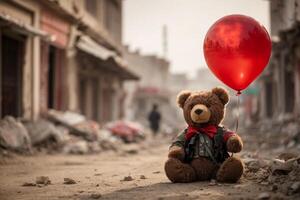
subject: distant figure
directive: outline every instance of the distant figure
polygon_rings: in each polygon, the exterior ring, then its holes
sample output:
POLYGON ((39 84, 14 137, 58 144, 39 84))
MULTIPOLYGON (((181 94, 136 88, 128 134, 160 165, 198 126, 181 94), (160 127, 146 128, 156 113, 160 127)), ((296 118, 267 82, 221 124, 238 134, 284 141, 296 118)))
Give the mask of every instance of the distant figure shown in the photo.
POLYGON ((149 124, 150 122, 150 127, 154 135, 155 136, 159 130, 160 125, 161 115, 158 110, 158 106, 157 104, 153 104, 152 110, 151 111, 148 116, 149 124))

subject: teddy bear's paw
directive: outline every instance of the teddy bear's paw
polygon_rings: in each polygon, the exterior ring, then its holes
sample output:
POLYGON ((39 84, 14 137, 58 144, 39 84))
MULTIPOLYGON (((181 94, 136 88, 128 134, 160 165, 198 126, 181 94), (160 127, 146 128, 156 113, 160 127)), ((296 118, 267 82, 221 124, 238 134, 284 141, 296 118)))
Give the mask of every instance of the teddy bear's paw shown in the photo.
POLYGON ((165 164, 165 169, 166 175, 169 179, 171 181, 174 183, 186 183, 195 181, 196 177, 196 174, 194 170, 190 165, 183 163, 177 159, 171 158, 169 158, 165 164))
POLYGON ((169 151, 168 157, 171 158, 175 158, 180 160, 181 161, 185 160, 184 159, 185 155, 183 148, 178 146, 172 146, 169 151))
POLYGON ((217 181, 221 182, 225 182, 234 183, 238 181, 242 175, 244 170, 244 166, 242 162, 239 158, 233 157, 229 157, 223 162, 219 169, 217 173, 217 181))
POLYGON ((237 136, 233 136, 228 139, 227 144, 227 151, 230 152, 236 153, 241 151, 243 147, 243 143, 240 137, 236 135, 237 136))
POLYGON ((210 180, 213 176, 214 175, 216 170, 217 170, 217 166, 211 161, 205 158, 196 158, 198 159, 194 159, 191 163, 191 165, 194 169, 196 173, 197 179, 197 180, 201 181, 210 180))

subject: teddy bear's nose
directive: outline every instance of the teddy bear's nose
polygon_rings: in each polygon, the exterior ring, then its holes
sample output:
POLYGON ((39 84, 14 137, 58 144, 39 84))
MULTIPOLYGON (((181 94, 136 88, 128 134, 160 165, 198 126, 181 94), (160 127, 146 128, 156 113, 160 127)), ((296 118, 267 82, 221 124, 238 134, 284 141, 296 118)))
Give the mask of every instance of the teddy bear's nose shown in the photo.
POLYGON ((201 109, 196 109, 195 112, 198 116, 199 115, 204 111, 201 109))

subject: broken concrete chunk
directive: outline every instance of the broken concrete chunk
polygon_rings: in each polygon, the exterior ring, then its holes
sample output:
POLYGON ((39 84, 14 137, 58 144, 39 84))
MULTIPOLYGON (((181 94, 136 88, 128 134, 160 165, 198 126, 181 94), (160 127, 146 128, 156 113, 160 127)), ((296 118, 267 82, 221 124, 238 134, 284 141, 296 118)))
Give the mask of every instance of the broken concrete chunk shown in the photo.
POLYGON ((76 181, 70 178, 64 178, 64 184, 76 184, 76 181))
POLYGON ((50 122, 43 119, 40 119, 34 122, 28 122, 24 123, 24 125, 26 128, 31 139, 31 141, 33 145, 37 145, 43 143, 44 143, 50 140, 52 142, 58 143, 62 143, 63 141, 63 134, 51 123, 50 122))
POLYGON ((21 122, 17 121, 14 117, 8 116, 7 115, 4 119, 0 120, 0 146, 10 149, 17 150, 26 150, 30 149, 31 145, 31 141, 27 131, 26 129, 21 122))
POLYGON ((290 187, 290 188, 292 192, 292 193, 296 193, 300 192, 300 182, 294 182, 290 187))
POLYGON ((273 159, 271 165, 271 170, 273 174, 277 172, 286 173, 290 172, 292 169, 292 164, 290 161, 289 163, 284 161, 284 160, 277 159, 273 159))

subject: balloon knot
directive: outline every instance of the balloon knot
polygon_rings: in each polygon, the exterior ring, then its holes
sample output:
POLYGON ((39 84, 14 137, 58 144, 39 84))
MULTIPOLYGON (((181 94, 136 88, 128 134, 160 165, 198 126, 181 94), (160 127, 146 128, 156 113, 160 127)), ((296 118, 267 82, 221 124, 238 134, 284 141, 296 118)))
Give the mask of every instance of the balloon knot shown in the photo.
POLYGON ((236 96, 237 96, 241 95, 241 91, 237 91, 236 96))

